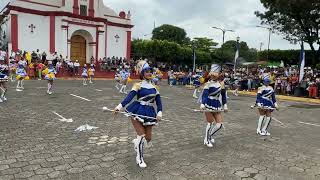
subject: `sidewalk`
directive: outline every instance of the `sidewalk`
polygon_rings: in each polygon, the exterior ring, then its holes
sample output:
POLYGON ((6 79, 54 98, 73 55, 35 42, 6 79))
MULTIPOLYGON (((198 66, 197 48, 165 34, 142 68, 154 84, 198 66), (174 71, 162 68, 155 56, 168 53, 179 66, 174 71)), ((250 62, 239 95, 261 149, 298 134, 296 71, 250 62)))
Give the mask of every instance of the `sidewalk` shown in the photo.
MULTIPOLYGON (((320 104, 320 99, 305 98, 301 97, 297 97, 281 95, 276 95, 276 98, 282 100, 292 101, 299 102, 309 103, 320 104)), ((242 95, 256 96, 256 92, 239 91, 237 92, 242 95)), ((230 89, 228 92, 232 93, 232 92, 230 89)))

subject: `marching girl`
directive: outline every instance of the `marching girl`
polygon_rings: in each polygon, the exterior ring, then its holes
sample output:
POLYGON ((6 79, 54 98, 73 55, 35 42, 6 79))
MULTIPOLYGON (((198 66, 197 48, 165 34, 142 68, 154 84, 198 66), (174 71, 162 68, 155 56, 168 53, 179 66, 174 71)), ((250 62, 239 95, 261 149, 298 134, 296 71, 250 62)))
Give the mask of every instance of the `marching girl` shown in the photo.
POLYGON ((19 61, 18 66, 16 70, 16 78, 17 82, 16 91, 23 91, 24 87, 24 80, 27 75, 27 72, 26 71, 23 63, 19 63, 22 61, 19 61))
POLYGON ((205 134, 204 143, 207 147, 213 147, 214 140, 213 137, 222 127, 223 125, 223 120, 221 112, 223 111, 227 111, 228 110, 226 97, 226 93, 223 82, 219 82, 220 71, 221 69, 219 65, 213 64, 210 71, 209 76, 209 81, 205 84, 200 101, 201 101, 200 109, 204 111, 207 121, 207 125, 205 130, 205 134))
POLYGON ((269 85, 271 82, 270 77, 271 76, 267 75, 263 77, 263 85, 258 89, 256 101, 256 105, 258 108, 260 116, 259 116, 257 128, 257 134, 264 136, 267 136, 272 135, 268 132, 268 128, 270 124, 271 120, 271 114, 274 109, 279 109, 279 107, 276 101, 274 89, 269 85))
POLYGON ((88 71, 87 66, 88 65, 84 64, 82 72, 83 81, 83 85, 86 86, 87 85, 88 75, 88 71))
POLYGON ((4 59, 0 59, 0 91, 1 89, 0 103, 4 102, 2 101, 7 101, 7 98, 5 97, 7 90, 6 82, 8 82, 8 75, 7 77, 8 70, 8 66, 5 64, 3 63, 5 62, 4 59))
POLYGON ((55 75, 57 74, 55 67, 53 66, 52 61, 49 61, 48 63, 48 67, 46 71, 47 71, 45 77, 45 78, 48 82, 48 85, 47 94, 51 95, 52 94, 53 82, 56 79, 55 75))
POLYGON ((121 81, 122 87, 121 87, 119 92, 122 93, 127 94, 127 89, 126 89, 129 76, 130 76, 130 74, 127 69, 123 69, 125 70, 120 71, 121 81))
POLYGON ((161 120, 162 116, 162 105, 160 95, 158 91, 151 81, 152 79, 152 74, 151 69, 146 61, 140 61, 137 65, 137 70, 140 75, 142 82, 134 84, 133 88, 124 100, 115 108, 115 112, 119 112, 122 108, 126 107, 126 112, 134 114, 131 117, 131 121, 136 132, 138 136, 133 141, 136 153, 136 162, 141 168, 145 168, 147 166, 144 160, 144 147, 146 143, 150 144, 151 140, 152 130, 153 125, 155 125, 161 120), (127 106, 136 95, 137 99, 128 106, 127 106), (155 103, 158 109, 155 109, 154 105, 155 103))
POLYGON ((197 99, 198 98, 197 96, 197 92, 198 92, 201 85, 200 79, 202 76, 200 75, 201 71, 197 69, 196 72, 195 76, 194 74, 193 77, 193 84, 195 88, 194 90, 193 97, 197 99))
POLYGON ((89 79, 89 83, 93 83, 92 80, 94 76, 95 70, 94 66, 92 63, 90 67, 88 70, 89 79))
POLYGON ((119 89, 119 85, 121 87, 122 86, 120 82, 121 82, 121 78, 118 68, 117 71, 116 71, 114 79, 116 84, 115 87, 118 91, 119 89))

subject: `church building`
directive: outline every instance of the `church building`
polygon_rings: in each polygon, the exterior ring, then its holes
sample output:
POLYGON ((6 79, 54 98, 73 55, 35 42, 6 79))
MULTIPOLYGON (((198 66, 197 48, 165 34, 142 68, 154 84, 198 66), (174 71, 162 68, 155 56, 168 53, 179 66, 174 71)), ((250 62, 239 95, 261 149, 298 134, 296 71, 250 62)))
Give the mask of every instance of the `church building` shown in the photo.
POLYGON ((5 31, 9 49, 15 52, 19 50, 32 52, 38 49, 42 52, 49 54, 56 52, 60 55, 67 56, 73 60, 79 60, 81 64, 89 63, 91 57, 98 59, 105 57, 120 57, 130 59, 131 49, 131 31, 133 27, 130 20, 131 14, 122 11, 118 14, 110 8, 105 6, 102 0, 12 0, 2 9, 0 13, 5 19, 5 31))

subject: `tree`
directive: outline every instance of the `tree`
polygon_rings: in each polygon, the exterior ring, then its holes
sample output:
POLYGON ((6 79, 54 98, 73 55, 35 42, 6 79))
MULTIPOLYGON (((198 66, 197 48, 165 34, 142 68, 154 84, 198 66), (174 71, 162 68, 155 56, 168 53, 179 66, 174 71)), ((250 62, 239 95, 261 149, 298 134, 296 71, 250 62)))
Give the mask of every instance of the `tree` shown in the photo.
POLYGON ((320 0, 260 0, 267 11, 263 12, 255 11, 256 16, 262 20, 261 24, 265 24, 271 27, 275 31, 280 34, 284 36, 284 39, 288 40, 292 43, 296 43, 302 41, 308 43, 313 53, 313 60, 312 64, 315 65, 319 60, 320 56, 320 40, 319 36, 320 26, 320 0), (315 48, 316 44, 319 45, 318 49, 315 48))
POLYGON ((214 42, 213 39, 205 38, 207 37, 197 37, 199 38, 194 38, 191 42, 191 44, 195 46, 197 50, 199 50, 203 51, 208 52, 212 51, 213 47, 218 45, 218 43, 214 42))
POLYGON ((189 39, 185 36, 187 35, 184 29, 171 25, 165 24, 161 26, 154 29, 152 33, 153 34, 152 39, 155 40, 166 40, 171 42, 175 42, 179 44, 184 44, 189 39))

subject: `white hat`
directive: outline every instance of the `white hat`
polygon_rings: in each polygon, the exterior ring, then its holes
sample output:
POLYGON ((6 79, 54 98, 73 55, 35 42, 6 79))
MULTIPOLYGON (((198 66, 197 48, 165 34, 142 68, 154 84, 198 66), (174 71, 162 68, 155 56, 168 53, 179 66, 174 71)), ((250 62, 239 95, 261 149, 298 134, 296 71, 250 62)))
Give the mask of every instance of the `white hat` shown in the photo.
POLYGON ((136 66, 136 69, 137 73, 141 74, 142 72, 143 71, 149 69, 150 69, 150 67, 148 63, 146 61, 142 60, 138 62, 136 66))
POLYGON ((220 73, 221 69, 221 66, 217 64, 212 64, 211 66, 210 73, 220 73))

